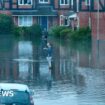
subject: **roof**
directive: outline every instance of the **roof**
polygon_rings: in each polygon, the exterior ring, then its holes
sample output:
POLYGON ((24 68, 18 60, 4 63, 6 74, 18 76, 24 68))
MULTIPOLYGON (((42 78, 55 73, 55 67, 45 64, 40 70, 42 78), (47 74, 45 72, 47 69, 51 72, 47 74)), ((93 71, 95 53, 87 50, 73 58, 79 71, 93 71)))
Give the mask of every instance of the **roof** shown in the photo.
POLYGON ((70 18, 74 18, 78 16, 77 15, 76 12, 70 11, 64 14, 64 16, 66 16, 70 18))
POLYGON ((38 10, 13 10, 11 11, 13 15, 27 15, 40 16, 57 16, 57 11, 53 10, 53 8, 49 6, 43 7, 45 6, 41 6, 36 9, 38 10))
POLYGON ((46 6, 41 6, 38 8, 37 15, 44 15, 57 16, 57 11, 53 10, 53 8, 49 6, 44 7, 46 6))
POLYGON ((70 15, 69 18, 76 18, 77 16, 76 12, 75 14, 70 15))
POLYGON ((24 84, 12 83, 0 83, 0 89, 8 90, 15 89, 21 91, 28 91, 29 93, 29 89, 28 86, 24 84))

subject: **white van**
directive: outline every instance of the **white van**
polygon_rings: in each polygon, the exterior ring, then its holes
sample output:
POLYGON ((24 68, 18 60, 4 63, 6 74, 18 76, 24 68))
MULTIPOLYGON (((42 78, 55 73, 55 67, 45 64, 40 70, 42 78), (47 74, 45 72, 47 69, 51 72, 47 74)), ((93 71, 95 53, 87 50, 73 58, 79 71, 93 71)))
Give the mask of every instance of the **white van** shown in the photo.
POLYGON ((34 105, 34 103, 32 97, 30 93, 31 93, 29 87, 27 85, 15 83, 0 83, 0 105, 34 105))

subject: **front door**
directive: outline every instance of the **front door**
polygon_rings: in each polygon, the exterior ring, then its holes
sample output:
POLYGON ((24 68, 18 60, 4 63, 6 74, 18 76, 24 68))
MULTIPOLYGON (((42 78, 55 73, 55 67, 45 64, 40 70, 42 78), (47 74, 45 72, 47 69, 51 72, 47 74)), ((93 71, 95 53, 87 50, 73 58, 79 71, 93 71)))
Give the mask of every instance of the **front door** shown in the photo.
POLYGON ((48 29, 47 24, 48 24, 47 17, 48 16, 41 16, 40 19, 40 23, 42 30, 46 29, 47 30, 48 29))

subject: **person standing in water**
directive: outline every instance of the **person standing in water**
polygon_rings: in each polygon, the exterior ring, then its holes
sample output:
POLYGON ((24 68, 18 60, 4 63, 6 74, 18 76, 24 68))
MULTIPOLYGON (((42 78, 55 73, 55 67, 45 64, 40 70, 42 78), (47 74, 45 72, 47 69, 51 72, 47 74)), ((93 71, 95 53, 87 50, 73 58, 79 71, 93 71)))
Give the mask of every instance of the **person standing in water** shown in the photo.
POLYGON ((47 47, 43 49, 47 50, 47 57, 46 58, 48 62, 49 68, 50 70, 52 66, 52 62, 51 64, 52 60, 52 47, 50 43, 48 41, 47 46, 47 47))

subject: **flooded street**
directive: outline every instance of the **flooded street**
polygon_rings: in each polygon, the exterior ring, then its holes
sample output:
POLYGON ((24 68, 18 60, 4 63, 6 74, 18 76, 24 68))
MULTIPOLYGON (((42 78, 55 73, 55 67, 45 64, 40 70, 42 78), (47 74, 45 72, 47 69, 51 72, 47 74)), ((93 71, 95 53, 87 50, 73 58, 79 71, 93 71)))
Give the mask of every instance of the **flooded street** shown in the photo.
POLYGON ((31 37, 26 38, 20 37, 22 38, 17 38, 11 35, 1 35, 0 38, 0 79, 1 81, 20 82, 28 84, 34 91, 34 97, 35 105, 105 105, 105 66, 104 62, 105 54, 104 45, 105 47, 105 41, 100 41, 98 53, 96 43, 94 40, 92 43, 92 48, 90 45, 86 45, 83 43, 82 45, 76 44, 79 46, 72 45, 69 43, 62 43, 61 40, 56 40, 52 38, 49 39, 52 45, 53 49, 52 63, 52 67, 49 71, 48 63, 46 59, 46 51, 42 48, 44 48, 43 44, 43 40, 36 40, 29 38, 31 37))

